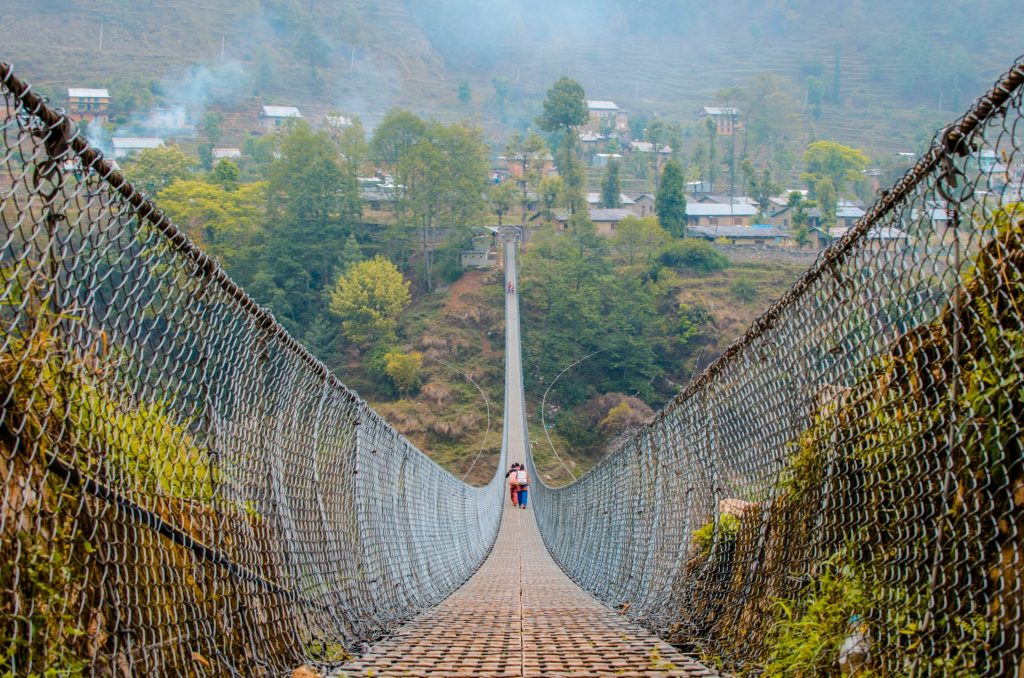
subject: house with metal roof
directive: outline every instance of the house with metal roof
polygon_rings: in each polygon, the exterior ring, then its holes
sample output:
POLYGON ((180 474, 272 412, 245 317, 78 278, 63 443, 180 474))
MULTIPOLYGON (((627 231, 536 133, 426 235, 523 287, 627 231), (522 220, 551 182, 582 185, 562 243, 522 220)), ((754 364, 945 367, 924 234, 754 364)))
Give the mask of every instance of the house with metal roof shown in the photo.
POLYGON ((781 229, 768 225, 760 224, 753 226, 698 226, 688 227, 687 232, 688 237, 700 238, 711 241, 717 241, 736 246, 785 247, 790 245, 791 238, 789 234, 781 229))
POLYGON ((297 107, 291 106, 265 105, 261 107, 258 118, 259 124, 262 129, 273 130, 278 129, 287 124, 302 119, 302 115, 297 107))
POLYGON ((84 120, 86 121, 107 122, 109 109, 110 99, 109 91, 104 88, 68 88, 67 95, 68 114, 71 119, 79 122, 84 120))
POLYGON ((688 201, 686 207, 687 227, 704 226, 750 226, 758 210, 756 206, 744 203, 723 204, 719 203, 705 203, 688 201))
POLYGON ((164 143, 163 139, 156 137, 113 137, 111 141, 113 148, 113 156, 116 160, 128 157, 140 151, 164 147, 164 143))
POLYGON ((733 107, 703 107, 697 117, 703 119, 712 119, 716 126, 717 135, 733 135, 740 127, 740 113, 738 109, 733 107))
POLYGON ((589 119, 584 131, 592 133, 613 133, 619 135, 629 135, 629 111, 621 108, 613 101, 603 100, 586 100, 589 119))

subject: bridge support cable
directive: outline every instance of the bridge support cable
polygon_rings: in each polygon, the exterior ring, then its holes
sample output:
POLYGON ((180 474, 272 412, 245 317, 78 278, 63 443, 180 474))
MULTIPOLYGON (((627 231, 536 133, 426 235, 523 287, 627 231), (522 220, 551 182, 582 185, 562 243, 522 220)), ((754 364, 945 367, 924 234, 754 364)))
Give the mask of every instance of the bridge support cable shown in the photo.
POLYGON ((966 114, 938 133, 922 158, 851 229, 823 229, 822 236, 837 239, 791 289, 649 423, 575 483, 554 490, 534 474, 535 509, 542 536, 555 559, 584 588, 671 641, 700 651, 730 669, 768 668, 777 675, 831 675, 861 667, 879 675, 1021 675, 1024 670, 1024 599, 1020 565, 1024 562, 1024 255, 1024 63, 1019 60, 966 114))
POLYGON ((328 666, 448 596, 480 566, 496 539, 504 493, 503 458, 487 486, 469 487, 423 455, 294 339, 152 203, 85 142, 77 126, 0 62, 0 541, 6 564, 0 569, 0 673, 27 675, 65 668, 100 674, 213 675, 285 674, 302 664, 328 666))

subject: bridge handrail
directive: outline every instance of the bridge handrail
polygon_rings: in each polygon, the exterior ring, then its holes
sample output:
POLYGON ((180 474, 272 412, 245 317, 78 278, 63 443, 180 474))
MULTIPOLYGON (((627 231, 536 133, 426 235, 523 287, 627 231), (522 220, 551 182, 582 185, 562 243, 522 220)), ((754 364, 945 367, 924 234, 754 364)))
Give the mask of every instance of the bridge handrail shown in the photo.
POLYGON ((0 667, 24 676, 57 667, 89 667, 96 672, 179 674, 283 674, 305 663, 325 666, 340 663, 355 649, 446 597, 481 564, 496 537, 504 485, 498 469, 485 487, 467 486, 415 448, 275 321, 179 228, 83 139, 80 128, 15 76, 10 64, 0 62, 0 478, 0 533, 7 562, 0 572, 0 636, 5 639, 0 667))
POLYGON ((945 671, 950 675, 1010 675, 1022 670, 1019 564, 1024 558, 1018 530, 1022 520, 1021 419, 1024 408, 1024 112, 1024 60, 1018 59, 1004 76, 960 118, 937 134, 927 154, 812 265, 799 281, 649 423, 576 482, 557 489, 535 482, 537 516, 545 541, 558 562, 581 585, 641 623, 727 667, 744 670, 768 667, 774 675, 834 675, 842 662, 861 661, 880 675, 945 671))

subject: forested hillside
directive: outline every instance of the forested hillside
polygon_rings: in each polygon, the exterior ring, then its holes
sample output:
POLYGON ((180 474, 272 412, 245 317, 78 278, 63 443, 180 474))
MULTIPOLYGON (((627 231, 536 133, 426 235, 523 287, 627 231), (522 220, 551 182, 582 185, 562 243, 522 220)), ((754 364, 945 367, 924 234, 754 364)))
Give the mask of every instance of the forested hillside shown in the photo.
POLYGON ((711 3, 688 0, 578 0, 505 3, 471 0, 208 0, 201 3, 107 0, 0 0, 5 36, 1 51, 38 84, 58 94, 64 86, 112 85, 122 90, 139 81, 193 83, 197 63, 213 69, 206 80, 226 85, 228 104, 251 110, 261 102, 295 103, 318 117, 330 109, 359 115, 371 128, 392 105, 444 119, 475 117, 497 137, 505 126, 524 128, 532 121, 548 84, 563 73, 579 80, 594 98, 611 99, 643 116, 691 118, 700 107, 719 100, 760 72, 773 72, 806 117, 806 134, 868 149, 913 147, 922 126, 930 128, 961 108, 1019 52, 1024 17, 1013 0, 931 2, 866 0, 826 4, 809 0, 733 0, 711 3))

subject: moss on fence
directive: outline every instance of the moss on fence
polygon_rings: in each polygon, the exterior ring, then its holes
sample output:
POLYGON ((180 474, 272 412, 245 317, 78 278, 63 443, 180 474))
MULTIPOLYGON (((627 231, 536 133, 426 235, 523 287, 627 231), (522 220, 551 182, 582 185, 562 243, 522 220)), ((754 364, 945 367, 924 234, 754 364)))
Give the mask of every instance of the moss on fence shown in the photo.
POLYGON ((1024 228, 1021 204, 1005 207, 988 225, 991 240, 979 251, 965 280, 936 320, 904 332, 851 387, 824 389, 808 429, 793 442, 773 498, 743 510, 727 563, 701 537, 687 566, 691 625, 676 629, 680 642, 696 638, 709 659, 739 671, 778 676, 838 675, 841 646, 858 631, 864 631, 870 655, 858 676, 933 673, 962 676, 1000 674, 1024 661, 1020 638, 1024 605, 1024 532, 1019 529, 1024 511, 1024 228), (707 574, 714 559, 714 577, 707 574))

